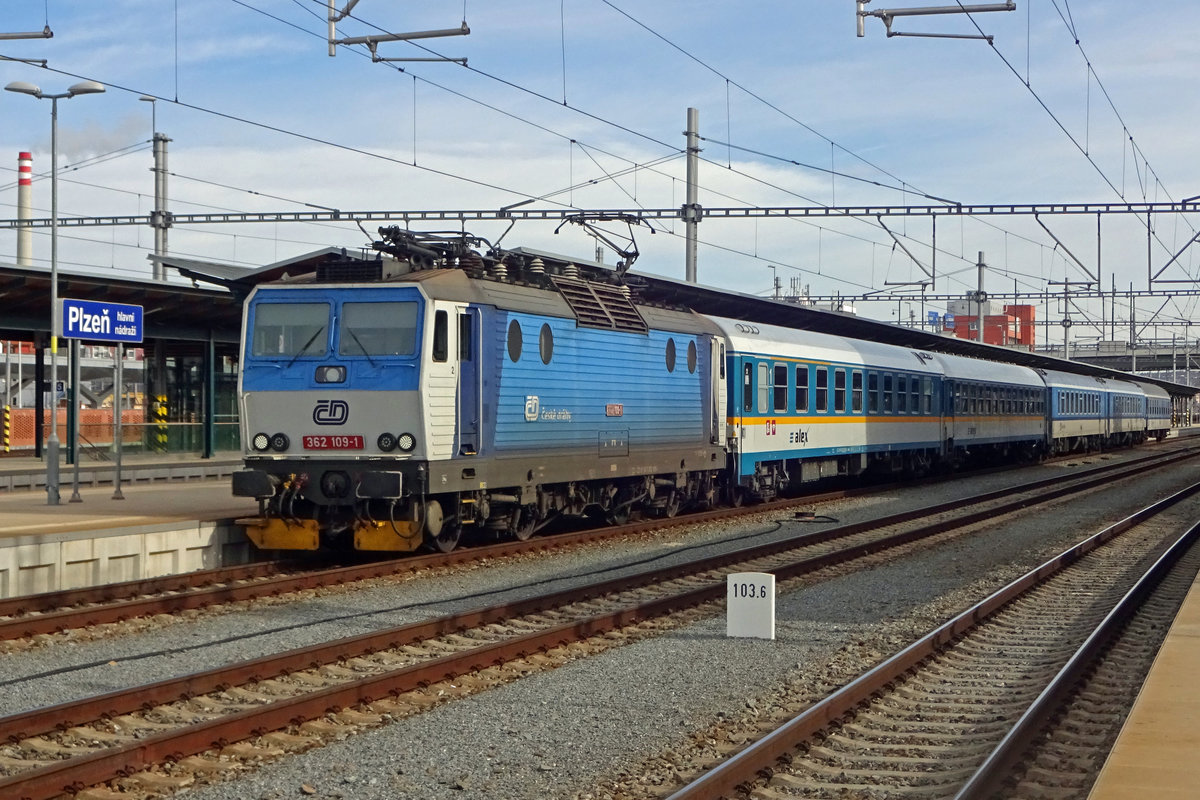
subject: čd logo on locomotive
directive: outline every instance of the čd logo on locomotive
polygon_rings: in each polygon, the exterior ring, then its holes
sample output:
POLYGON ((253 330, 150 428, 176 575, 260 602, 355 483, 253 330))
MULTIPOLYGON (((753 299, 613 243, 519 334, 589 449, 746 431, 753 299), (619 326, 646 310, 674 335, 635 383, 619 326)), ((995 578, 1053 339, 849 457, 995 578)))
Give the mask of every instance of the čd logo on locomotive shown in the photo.
POLYGON ((348 420, 349 412, 349 406, 347 402, 342 400, 318 400, 312 415, 313 422, 319 425, 342 425, 348 420))

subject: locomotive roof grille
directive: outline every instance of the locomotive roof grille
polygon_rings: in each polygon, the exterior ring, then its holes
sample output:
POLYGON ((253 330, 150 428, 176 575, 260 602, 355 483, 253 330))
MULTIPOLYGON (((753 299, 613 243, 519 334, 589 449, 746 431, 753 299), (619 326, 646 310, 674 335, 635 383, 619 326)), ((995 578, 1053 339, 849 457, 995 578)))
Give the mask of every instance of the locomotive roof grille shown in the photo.
POLYGON ((552 277, 552 281, 574 312, 578 324, 582 326, 642 333, 648 333, 648 326, 628 296, 617 286, 559 277, 552 277))
POLYGON ((370 261, 352 260, 339 260, 316 265, 315 273, 315 281, 319 283, 338 283, 377 282, 382 279, 382 263, 377 260, 370 261))

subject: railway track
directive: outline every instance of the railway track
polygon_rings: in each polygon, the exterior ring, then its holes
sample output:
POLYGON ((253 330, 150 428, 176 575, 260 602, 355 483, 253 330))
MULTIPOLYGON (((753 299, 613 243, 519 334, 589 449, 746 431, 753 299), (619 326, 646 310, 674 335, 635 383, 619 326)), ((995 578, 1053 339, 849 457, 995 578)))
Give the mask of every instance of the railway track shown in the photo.
MULTIPOLYGON (((271 561, 156 578, 0 600, 0 641, 16 640, 164 614, 169 614, 388 577, 435 568, 450 567, 494 559, 535 554, 657 530, 792 509, 882 491, 877 487, 834 491, 745 508, 719 509, 673 518, 642 520, 620 526, 539 537, 458 550, 448 554, 432 553, 358 564, 313 569, 298 562, 271 561)), ((1162 453, 1155 453, 1082 471, 1078 475, 1102 475, 1133 465, 1153 463, 1200 450, 1193 446, 1162 453)), ((1060 479, 1048 479, 1006 491, 1015 492, 1050 484, 1060 479)))
POLYGON ((1198 483, 1093 535, 969 609, 672 794, 670 800, 753 796, 762 800, 796 797, 896 796, 977 800, 1002 794, 1007 797, 1084 797, 1121 723, 1111 712, 1113 694, 1135 695, 1143 673, 1128 669, 1133 659, 1148 665, 1158 641, 1149 631, 1157 624, 1161 636, 1200 566, 1200 524, 1158 521, 1176 504, 1200 493, 1198 483), (1164 527, 1173 527, 1164 551, 1164 527), (1130 566, 1151 561, 1144 571, 1130 566))
POLYGON ((237 754, 241 746, 258 753, 309 747, 332 727, 378 724, 387 717, 419 712, 428 706, 651 633, 647 629, 714 611, 725 596, 724 575, 731 571, 770 571, 783 580, 856 559, 886 558, 885 551, 1105 484, 1193 456, 1179 454, 1151 462, 1088 473, 1066 482, 1061 478, 987 495, 974 503, 945 504, 859 525, 847 526, 503 606, 495 606, 314 646, 0 719, 0 796, 44 798, 141 772, 140 777, 123 779, 151 786, 187 782, 192 774, 220 768, 215 753, 237 754), (257 737, 258 745, 228 745, 257 737), (657 622, 674 614, 676 621, 657 622))

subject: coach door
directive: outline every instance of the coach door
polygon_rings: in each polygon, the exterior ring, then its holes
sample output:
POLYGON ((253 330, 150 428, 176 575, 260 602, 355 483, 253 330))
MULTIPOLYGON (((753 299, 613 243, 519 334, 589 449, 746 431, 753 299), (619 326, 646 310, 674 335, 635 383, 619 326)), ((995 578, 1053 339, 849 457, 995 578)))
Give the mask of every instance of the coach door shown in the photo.
POLYGON ((457 399, 457 454, 462 455, 477 455, 480 443, 480 426, 482 421, 479 337, 481 328, 478 309, 463 305, 456 307, 457 325, 457 360, 458 364, 457 399))

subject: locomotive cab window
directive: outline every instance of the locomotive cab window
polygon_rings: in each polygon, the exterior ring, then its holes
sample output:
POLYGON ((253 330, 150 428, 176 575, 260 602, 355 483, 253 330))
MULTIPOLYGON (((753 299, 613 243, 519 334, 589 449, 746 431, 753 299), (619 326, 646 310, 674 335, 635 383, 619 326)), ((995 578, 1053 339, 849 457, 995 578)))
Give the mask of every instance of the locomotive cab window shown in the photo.
POLYGON ((459 325, 458 356, 460 361, 469 361, 473 360, 472 347, 473 338, 472 333, 472 315, 469 313, 459 314, 459 325))
POLYGON ((263 303, 255 305, 251 353, 256 356, 287 358, 306 356, 322 356, 326 353, 330 308, 327 302, 313 303, 263 303))
MULTIPOLYGON (((348 302, 343 304, 339 324, 339 337, 338 354, 344 356, 390 356, 411 355, 415 352, 418 308, 416 302, 348 302)), ((439 312, 444 326, 446 312, 439 312)))
POLYGON ((448 333, 448 313, 444 310, 435 311, 434 338, 433 337, 432 359, 436 362, 447 362, 449 352, 448 333))

